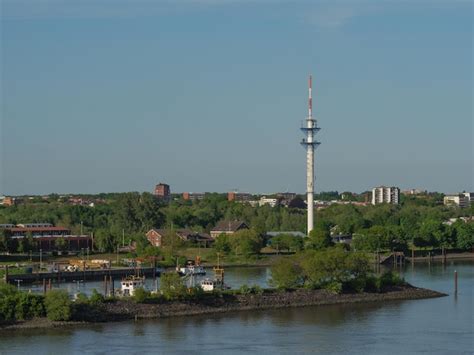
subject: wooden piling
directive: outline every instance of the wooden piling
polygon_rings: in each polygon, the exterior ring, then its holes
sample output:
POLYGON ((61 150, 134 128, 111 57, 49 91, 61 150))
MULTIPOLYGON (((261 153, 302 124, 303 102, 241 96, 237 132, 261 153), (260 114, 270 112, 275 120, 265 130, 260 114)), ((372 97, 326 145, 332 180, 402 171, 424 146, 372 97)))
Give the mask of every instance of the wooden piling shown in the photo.
POLYGON ((110 285, 111 291, 111 295, 113 298, 115 294, 114 283, 114 278, 113 280, 112 276, 110 276, 110 285))
POLYGON ((104 276, 104 297, 107 297, 107 287, 108 277, 106 276, 104 276))
POLYGON ((6 265, 5 268, 5 281, 7 284, 8 280, 9 272, 8 265, 6 265))
POLYGON ((455 295, 457 295, 458 291, 458 274, 456 270, 454 272, 454 281, 455 291, 455 295))
POLYGON ((48 289, 51 290, 52 288, 52 283, 50 278, 48 281, 48 289))
POLYGON ((46 294, 47 288, 46 283, 46 279, 43 278, 43 294, 46 294))

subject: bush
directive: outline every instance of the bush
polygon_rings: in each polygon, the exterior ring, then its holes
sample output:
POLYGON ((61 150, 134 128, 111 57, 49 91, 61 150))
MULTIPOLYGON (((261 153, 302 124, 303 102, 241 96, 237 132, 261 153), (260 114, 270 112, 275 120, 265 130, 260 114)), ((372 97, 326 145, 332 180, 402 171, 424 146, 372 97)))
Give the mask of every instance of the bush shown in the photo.
POLYGON ((15 309, 17 301, 18 294, 19 294, 17 290, 12 285, 6 284, 2 284, 4 285, 0 285, 0 320, 5 321, 11 321, 15 320, 15 309))
POLYGON ((95 289, 93 289, 92 294, 90 297, 89 302, 92 304, 100 304, 104 303, 105 299, 105 297, 95 289))
POLYGON ((45 300, 45 304, 47 316, 49 320, 56 321, 66 321, 71 319, 72 311, 72 304, 70 300, 67 292, 63 290, 50 290, 46 295, 45 300))
POLYGON ((298 263, 290 259, 283 258, 276 261, 272 266, 271 270, 272 276, 270 282, 271 285, 280 289, 293 289, 298 287, 302 285, 303 281, 302 274, 302 270, 298 263))
POLYGON ((163 295, 167 300, 171 300, 178 299, 186 297, 186 288, 181 279, 179 275, 175 272, 168 272, 162 274, 160 278, 160 290, 163 295))
POLYGON ((16 319, 24 320, 33 318, 38 317, 42 317, 46 315, 44 304, 44 297, 40 295, 37 295, 23 292, 19 292, 16 299, 15 316, 16 319))
POLYGON ((140 303, 144 303, 150 296, 150 292, 145 290, 144 288, 138 288, 134 290, 133 299, 135 302, 140 303))
POLYGON ((324 285, 324 289, 331 292, 335 294, 339 294, 342 292, 343 286, 341 282, 333 281, 324 285))
POLYGON ((377 292, 384 292, 388 287, 395 286, 401 286, 405 284, 405 282, 403 278, 402 278, 397 274, 391 271, 389 271, 382 274, 382 275, 377 278, 375 284, 377 292))

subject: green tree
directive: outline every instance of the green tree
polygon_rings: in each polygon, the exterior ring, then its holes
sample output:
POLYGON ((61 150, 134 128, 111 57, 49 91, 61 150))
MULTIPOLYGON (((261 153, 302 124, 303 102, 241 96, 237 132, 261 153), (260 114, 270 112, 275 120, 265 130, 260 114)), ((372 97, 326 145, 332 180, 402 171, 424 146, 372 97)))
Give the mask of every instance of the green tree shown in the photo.
POLYGON ((465 250, 472 250, 474 247, 474 225, 471 223, 466 223, 462 221, 458 221, 452 226, 454 226, 456 238, 456 247, 465 250))
POLYGON ((251 255, 258 254, 263 245, 263 241, 256 231, 252 230, 243 229, 238 231, 230 236, 229 238, 233 253, 239 255, 243 255, 247 257, 251 255))
POLYGON ((311 288, 318 288, 328 284, 335 283, 342 284, 348 282, 354 278, 365 277, 369 269, 368 259, 362 254, 346 251, 341 248, 336 247, 327 249, 323 251, 307 251, 302 259, 301 265, 305 275, 305 285, 311 288))
POLYGON ((45 303, 46 311, 48 319, 55 321, 65 321, 70 320, 72 311, 72 304, 70 300, 67 292, 63 290, 52 290, 46 293, 45 299, 45 303))
POLYGON ((324 228, 315 228, 310 232, 309 237, 307 243, 307 248, 317 250, 321 250, 329 247, 332 245, 332 241, 329 230, 324 228))
POLYGON ((160 290, 164 297, 169 300, 176 299, 183 297, 186 293, 186 288, 178 274, 174 272, 166 272, 161 275, 160 280, 160 290))
POLYGON ((214 249, 218 252, 224 253, 225 254, 229 254, 232 250, 230 242, 229 237, 227 234, 223 233, 217 237, 214 244, 214 249))
POLYGON ((293 289, 298 287, 303 284, 303 280, 302 270, 298 262, 291 258, 281 258, 274 262, 271 268, 271 275, 270 284, 275 287, 281 289, 293 289))

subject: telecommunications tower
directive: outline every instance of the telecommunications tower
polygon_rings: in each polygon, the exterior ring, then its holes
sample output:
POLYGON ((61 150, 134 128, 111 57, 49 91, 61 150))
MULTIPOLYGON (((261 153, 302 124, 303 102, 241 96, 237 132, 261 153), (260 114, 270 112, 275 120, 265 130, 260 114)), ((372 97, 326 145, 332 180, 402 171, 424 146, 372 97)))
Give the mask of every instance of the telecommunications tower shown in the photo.
POLYGON ((317 120, 312 118, 312 77, 310 74, 309 79, 309 86, 308 109, 308 117, 303 121, 301 129, 306 134, 306 138, 302 138, 301 144, 306 148, 307 166, 307 231, 308 235, 313 230, 314 222, 314 150, 320 143, 315 140, 315 135, 320 129, 317 125, 317 120))

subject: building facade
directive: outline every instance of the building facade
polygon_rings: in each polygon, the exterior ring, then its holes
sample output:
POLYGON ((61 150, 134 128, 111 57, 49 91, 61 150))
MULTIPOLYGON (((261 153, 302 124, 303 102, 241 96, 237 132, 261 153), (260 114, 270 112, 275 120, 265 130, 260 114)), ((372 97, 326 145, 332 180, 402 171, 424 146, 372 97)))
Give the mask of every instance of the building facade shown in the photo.
POLYGON ((400 204, 400 189, 397 187, 393 187, 379 186, 381 187, 376 187, 372 189, 372 204, 374 205, 383 203, 394 204, 400 204))
POLYGON ((171 197, 171 193, 170 186, 167 184, 165 184, 160 182, 160 183, 156 185, 154 191, 154 195, 161 200, 168 201, 169 201, 171 197))
POLYGON ((206 193, 196 193, 184 192, 182 195, 183 199, 185 200, 194 201, 199 200, 203 200, 205 196, 206 193))
POLYGON ((445 195, 443 201, 444 205, 449 206, 456 206, 462 208, 466 208, 470 206, 472 201, 473 196, 474 198, 474 193, 460 193, 456 194, 451 194, 445 195))
POLYGON ((210 232, 210 234, 213 239, 215 239, 220 235, 222 234, 231 235, 240 230, 244 229, 248 229, 248 227, 246 223, 242 221, 220 221, 210 232))
POLYGON ((228 193, 227 197, 228 201, 243 202, 247 202, 252 200, 252 195, 248 193, 229 192, 228 193))

